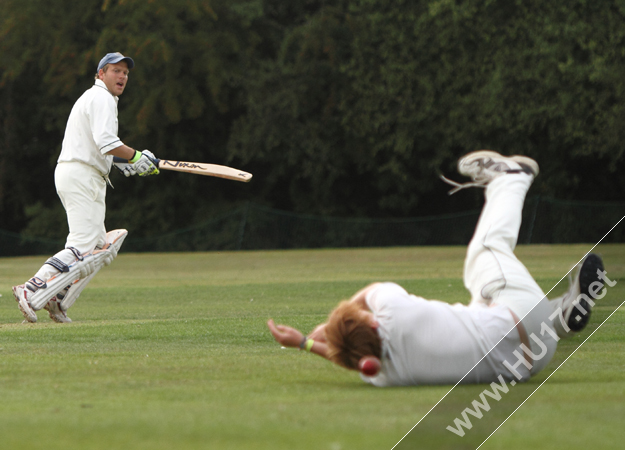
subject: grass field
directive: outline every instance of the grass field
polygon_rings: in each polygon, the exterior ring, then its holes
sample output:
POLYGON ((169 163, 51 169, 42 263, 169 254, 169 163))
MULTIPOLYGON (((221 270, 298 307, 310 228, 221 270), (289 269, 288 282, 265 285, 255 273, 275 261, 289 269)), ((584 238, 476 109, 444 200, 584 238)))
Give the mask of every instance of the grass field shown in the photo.
MULTIPOLYGON (((278 346, 264 325, 269 318, 309 331, 339 301, 371 281, 394 281, 422 297, 465 303, 468 299, 461 280, 464 247, 408 248, 323 250, 173 254, 123 254, 96 276, 69 314, 75 323, 64 325, 54 324, 42 310, 37 324, 25 324, 10 291, 12 285, 23 282, 37 270, 46 257, 1 258, 0 266, 0 450, 147 449, 391 449, 451 388, 446 386, 377 389, 362 383, 356 373, 345 371, 313 355, 278 346)), ((625 311, 619 310, 480 448, 485 449, 622 449, 625 409, 625 311)), ((516 252, 546 292, 592 247, 588 245, 520 246, 516 252)), ((567 344, 569 350, 581 343, 625 296, 625 245, 605 245, 596 249, 603 255, 608 276, 619 281, 595 310, 588 329, 567 344)), ((525 385, 536 389, 563 358, 556 356, 547 370, 525 385)), ((565 281, 553 290, 553 295, 565 290, 565 281)), ((442 448, 434 441, 421 448, 442 448)), ((463 387, 481 390, 484 386, 463 387)))

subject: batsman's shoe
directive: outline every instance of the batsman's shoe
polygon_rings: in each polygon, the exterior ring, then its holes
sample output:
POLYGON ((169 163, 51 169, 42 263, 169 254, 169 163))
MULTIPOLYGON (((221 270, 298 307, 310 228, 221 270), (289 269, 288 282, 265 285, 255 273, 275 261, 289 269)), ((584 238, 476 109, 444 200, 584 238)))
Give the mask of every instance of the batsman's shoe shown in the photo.
POLYGON ((539 167, 535 160, 528 157, 517 155, 507 157, 493 151, 487 150, 481 150, 467 154, 459 160, 457 166, 459 173, 471 178, 473 182, 465 183, 458 183, 441 176, 442 180, 455 187, 449 193, 450 195, 455 193, 462 189, 470 187, 486 187, 493 179, 506 174, 512 174, 525 173, 534 177, 538 175, 539 171, 539 167))
POLYGON ((18 304, 20 310, 25 318, 27 322, 33 323, 37 322, 37 317, 36 313, 30 304, 28 299, 31 294, 31 291, 27 289, 25 285, 19 285, 12 288, 14 296, 18 304))
POLYGON ((56 298, 52 298, 44 307, 48 312, 51 319, 58 323, 71 323, 72 321, 61 308, 59 302, 61 301, 56 298))
POLYGON ((603 263, 601 257, 592 253, 586 256, 582 263, 577 266, 577 272, 574 280, 570 285, 569 289, 561 299, 562 321, 555 319, 554 325, 560 337, 566 337, 583 330, 588 323, 597 293, 602 290, 599 286, 605 286, 600 274, 604 271, 603 263), (590 286, 594 283, 600 283, 594 285, 592 293, 590 286))

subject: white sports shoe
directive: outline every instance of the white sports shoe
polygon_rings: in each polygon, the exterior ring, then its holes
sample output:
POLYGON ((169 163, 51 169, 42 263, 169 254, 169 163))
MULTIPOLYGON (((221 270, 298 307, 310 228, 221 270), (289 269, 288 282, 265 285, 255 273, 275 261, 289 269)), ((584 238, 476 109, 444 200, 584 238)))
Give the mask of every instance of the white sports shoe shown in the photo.
POLYGON ((572 334, 583 330, 586 326, 589 320, 595 297, 590 292, 589 286, 595 282, 604 283, 597 273, 605 271, 601 257, 595 254, 591 253, 577 266, 577 273, 573 282, 571 282, 568 290, 563 296, 561 300, 561 306, 564 322, 571 331, 566 331, 558 319, 554 320, 554 325, 560 337, 566 337, 572 334))
POLYGON ((59 302, 56 298, 52 298, 44 307, 48 312, 51 319, 58 323, 71 323, 72 321, 61 308, 59 302))
POLYGON ((459 173, 471 178, 473 182, 465 183, 458 183, 441 176, 444 181, 454 186, 453 190, 449 192, 450 195, 455 193, 462 189, 469 187, 486 187, 493 179, 506 174, 510 174, 525 173, 534 177, 538 175, 539 171, 539 167, 535 160, 528 157, 517 155, 507 157, 493 151, 487 150, 479 150, 466 155, 459 160, 457 165, 459 173))
POLYGON ((31 294, 31 291, 28 290, 24 284, 16 286, 13 286, 12 290, 15 298, 18 303, 19 308, 27 321, 31 323, 37 322, 37 315, 29 303, 28 298, 31 294))

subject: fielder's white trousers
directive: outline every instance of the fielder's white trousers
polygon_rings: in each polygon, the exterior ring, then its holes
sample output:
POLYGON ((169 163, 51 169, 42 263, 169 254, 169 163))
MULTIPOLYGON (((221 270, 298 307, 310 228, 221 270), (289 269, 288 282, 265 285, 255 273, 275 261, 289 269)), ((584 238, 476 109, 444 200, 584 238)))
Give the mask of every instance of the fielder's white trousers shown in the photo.
POLYGON ((66 211, 69 228, 69 233, 65 247, 76 247, 83 254, 94 250, 96 246, 104 245, 106 236, 105 221, 106 208, 105 204, 106 190, 106 180, 94 167, 78 162, 64 162, 58 164, 55 171, 55 183, 58 194, 66 211))
POLYGON ((533 180, 531 176, 523 173, 502 175, 490 182, 486 189, 486 201, 473 237, 468 248, 464 270, 464 282, 472 297, 470 306, 486 306, 497 304, 506 306, 519 318, 529 336, 539 337, 543 345, 539 345, 534 339, 529 339, 532 354, 544 356, 534 361, 531 373, 535 374, 546 366, 555 352, 558 342, 542 328, 546 325, 553 327, 549 317, 554 311, 555 302, 550 302, 529 272, 513 253, 517 242, 525 196, 533 180))

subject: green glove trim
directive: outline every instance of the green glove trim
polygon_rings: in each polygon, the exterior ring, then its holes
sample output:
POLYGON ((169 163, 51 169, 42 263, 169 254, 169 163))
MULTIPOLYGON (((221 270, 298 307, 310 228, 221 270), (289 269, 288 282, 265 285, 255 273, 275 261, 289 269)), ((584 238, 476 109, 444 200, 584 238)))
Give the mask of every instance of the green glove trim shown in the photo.
POLYGON ((135 153, 132 159, 129 160, 129 163, 134 163, 138 161, 141 158, 142 154, 140 151, 136 151, 135 149, 135 153))

